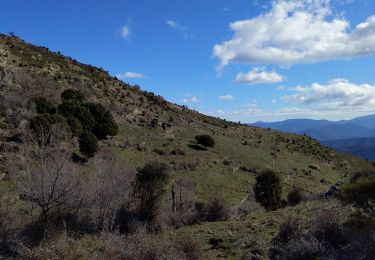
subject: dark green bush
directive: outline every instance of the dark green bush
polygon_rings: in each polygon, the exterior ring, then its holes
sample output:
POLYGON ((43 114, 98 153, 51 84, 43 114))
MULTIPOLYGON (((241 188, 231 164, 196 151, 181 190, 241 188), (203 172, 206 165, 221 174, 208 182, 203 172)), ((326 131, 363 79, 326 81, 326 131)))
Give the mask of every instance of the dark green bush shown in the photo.
POLYGON ((97 139, 95 135, 89 132, 85 132, 81 134, 79 138, 79 142, 80 152, 86 156, 88 158, 90 158, 94 156, 98 149, 98 143, 97 139))
POLYGON ((253 188, 255 195, 256 201, 260 203, 267 209, 272 210, 277 209, 281 202, 281 196, 282 192, 281 181, 277 173, 272 170, 268 169, 259 174, 256 178, 256 183, 253 188))
POLYGON ((214 147, 215 145, 215 140, 209 135, 199 135, 195 137, 195 139, 197 142, 199 144, 205 147, 214 147))
POLYGON ((61 95, 61 100, 62 98, 63 102, 70 101, 83 101, 84 99, 84 97, 83 93, 78 90, 70 89, 66 89, 68 90, 63 91, 61 95))
POLYGON ((155 218, 160 205, 161 199, 165 191, 165 187, 169 181, 169 177, 168 168, 166 164, 161 162, 154 161, 146 164, 142 169, 138 170, 135 183, 135 194, 138 199, 140 204, 139 211, 141 219, 145 221, 153 221, 155 218))
POLYGON ((69 102, 63 102, 63 103, 59 105, 58 110, 59 114, 63 115, 65 118, 69 118, 73 117, 79 120, 81 124, 84 131, 90 132, 94 129, 95 125, 95 120, 88 107, 79 102, 73 101, 69 102))
POLYGON ((287 198, 287 202, 289 206, 295 206, 302 202, 304 199, 305 201, 305 197, 304 195, 300 189, 294 188, 293 190, 289 192, 287 198))
POLYGON ((95 104, 96 103, 89 103, 85 105, 89 108, 89 109, 95 121, 95 126, 92 131, 97 137, 97 138, 102 139, 106 138, 107 135, 112 136, 113 136, 117 135, 118 131, 118 126, 116 122, 114 120, 111 113, 107 110, 99 103, 95 104))
POLYGON ((50 132, 51 128, 51 124, 49 120, 49 115, 47 114, 43 114, 35 116, 29 119, 29 126, 34 132, 35 133, 42 133, 40 132, 46 133, 50 132))
POLYGON ((82 124, 81 123, 77 118, 73 117, 69 117, 67 120, 68 125, 69 125, 73 136, 80 136, 82 134, 83 130, 82 124))
POLYGON ((44 114, 42 113, 55 114, 57 110, 54 104, 48 99, 44 97, 36 97, 31 99, 32 101, 36 105, 37 113, 44 114))

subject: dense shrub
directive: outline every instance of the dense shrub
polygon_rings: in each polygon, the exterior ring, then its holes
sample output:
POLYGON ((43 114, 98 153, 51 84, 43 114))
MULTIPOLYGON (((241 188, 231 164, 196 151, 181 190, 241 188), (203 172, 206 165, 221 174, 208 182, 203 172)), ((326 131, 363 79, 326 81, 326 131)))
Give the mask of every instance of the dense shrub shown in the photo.
POLYGON ((227 220, 229 216, 229 212, 227 208, 224 205, 224 203, 222 199, 218 199, 216 198, 207 204, 207 221, 212 221, 227 220))
POLYGON ((295 206, 299 204, 300 203, 305 200, 305 196, 300 189, 294 188, 293 190, 289 192, 287 198, 287 202, 289 206, 295 206))
POLYGON ((253 188, 255 195, 256 201, 260 203, 267 209, 271 210, 275 209, 280 205, 281 201, 281 195, 282 191, 281 182, 279 177, 277 173, 272 170, 268 169, 263 171, 260 175, 256 177, 256 183, 253 188))
POLYGON ((169 177, 168 168, 166 164, 161 162, 154 161, 146 164, 143 168, 138 170, 135 183, 135 194, 138 199, 140 204, 139 211, 141 218, 145 221, 152 221, 155 219, 160 202, 162 197, 165 192, 165 187, 169 181, 169 177))
POLYGON ((86 156, 88 158, 90 158, 94 156, 98 149, 98 142, 96 136, 89 132, 85 132, 81 134, 79 138, 79 144, 80 152, 86 156))
MULTIPOLYGON (((279 232, 272 241, 273 243, 273 247, 270 251, 269 259, 344 259, 341 257, 337 257, 338 255, 342 256, 344 251, 354 243, 356 243, 357 238, 353 237, 351 233, 347 233, 341 223, 343 217, 340 211, 331 208, 329 211, 319 212, 316 213, 317 216, 313 219, 312 223, 302 221, 301 219, 293 218, 289 219, 281 225, 279 232)), ((368 259, 366 258, 357 257, 351 258, 347 258, 348 259, 368 259)))
POLYGON ((352 182, 345 184, 340 195, 340 197, 344 202, 348 203, 352 203, 356 206, 364 210, 369 214, 375 216, 375 179, 374 175, 370 174, 364 174, 356 177, 352 182))
POLYGON ((66 101, 82 101, 84 100, 84 96, 83 93, 78 90, 70 89, 66 89, 68 90, 63 91, 61 95, 61 99, 65 102, 66 101))
POLYGON ((48 133, 50 130, 51 132, 51 124, 49 120, 49 115, 47 114, 42 114, 34 117, 30 118, 29 122, 29 126, 34 132, 35 133, 41 133, 39 132, 48 133))
POLYGON ((68 118, 68 122, 72 129, 72 133, 76 133, 77 127, 79 127, 76 121, 70 118, 74 118, 78 120, 81 124, 83 130, 95 134, 98 139, 104 139, 108 135, 112 136, 117 135, 118 131, 118 125, 114 120, 111 113, 107 110, 100 104, 90 103, 84 103, 74 100, 72 101, 66 101, 61 104, 58 109, 59 113, 65 117, 68 118))
POLYGON ((209 135, 199 135, 195 137, 195 139, 197 142, 199 144, 205 147, 214 147, 215 145, 215 140, 209 135))
POLYGON ((48 99, 44 97, 36 97, 31 99, 34 103, 36 107, 37 111, 37 113, 43 114, 44 113, 52 114, 56 113, 57 110, 54 104, 48 99))
POLYGON ((124 236, 114 233, 103 232, 95 236, 84 236, 79 239, 75 239, 68 237, 63 233, 60 235, 58 234, 55 239, 47 241, 36 247, 31 250, 23 250, 20 259, 113 259, 142 260, 177 259, 191 260, 208 259, 204 254, 203 248, 199 242, 195 240, 190 236, 177 235, 157 234, 147 232, 144 228, 140 228, 135 232, 128 236, 124 236))
POLYGON ((63 115, 65 118, 69 118, 73 117, 79 120, 80 121, 84 131, 90 132, 94 129, 95 125, 95 119, 91 113, 88 107, 83 105, 82 103, 74 101, 70 101, 72 102, 63 102, 63 103, 59 105, 58 110, 59 114, 63 115))
POLYGON ((107 135, 112 136, 113 136, 117 135, 118 131, 118 126, 116 122, 114 120, 111 113, 102 106, 101 104, 97 103, 98 104, 93 103, 89 103, 85 105, 89 108, 91 114, 93 117, 95 121, 95 125, 92 131, 97 137, 97 138, 102 139, 106 137, 107 135))
POLYGON ((69 125, 73 136, 79 136, 81 135, 83 131, 83 127, 81 123, 77 118, 73 117, 69 117, 67 120, 68 125, 69 125))
POLYGON ((341 247, 343 245, 347 244, 348 240, 347 238, 347 234, 345 234, 344 229, 340 222, 341 218, 340 213, 334 210, 331 210, 317 215, 316 219, 311 227, 310 232, 311 236, 320 242, 324 246, 328 249, 341 247))

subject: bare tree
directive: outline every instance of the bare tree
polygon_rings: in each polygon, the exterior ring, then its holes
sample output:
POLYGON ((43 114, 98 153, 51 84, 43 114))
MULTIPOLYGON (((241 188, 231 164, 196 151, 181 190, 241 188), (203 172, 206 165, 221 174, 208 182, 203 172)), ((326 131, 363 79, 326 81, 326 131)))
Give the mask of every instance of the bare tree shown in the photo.
POLYGON ((64 129, 58 126, 54 126, 50 131, 46 132, 41 128, 37 132, 31 139, 26 147, 25 152, 24 170, 20 174, 20 187, 21 197, 35 205, 40 209, 41 216, 46 220, 48 213, 54 210, 67 210, 75 208, 79 205, 79 198, 76 197, 80 184, 75 165, 70 161, 71 153, 70 145, 64 129))
POLYGON ((100 152, 92 163, 92 169, 83 187, 85 202, 90 209, 92 218, 97 226, 103 230, 109 231, 114 229, 115 227, 116 214, 118 209, 123 206, 129 207, 128 203, 129 203, 130 194, 132 194, 132 186, 135 176, 135 170, 129 167, 121 161, 114 159, 114 156, 111 150, 107 149, 100 152))

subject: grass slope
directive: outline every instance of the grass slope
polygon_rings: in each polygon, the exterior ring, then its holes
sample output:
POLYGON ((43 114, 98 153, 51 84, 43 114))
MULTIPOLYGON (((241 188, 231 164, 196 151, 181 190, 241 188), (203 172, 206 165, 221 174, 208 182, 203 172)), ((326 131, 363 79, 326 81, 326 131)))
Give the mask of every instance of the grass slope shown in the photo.
MULTIPOLYGON (((284 197, 293 185, 301 188, 312 194, 317 194, 328 190, 330 186, 339 181, 346 180, 352 172, 373 167, 366 161, 337 152, 321 145, 316 141, 307 137, 273 131, 234 123, 203 115, 184 107, 169 103, 160 97, 124 83, 109 75, 104 70, 83 64, 57 53, 52 53, 45 48, 33 46, 17 38, 0 35, 0 98, 7 98, 17 96, 27 100, 32 97, 43 95, 58 103, 60 94, 64 89, 73 88, 81 90, 88 100, 97 101, 105 105, 112 113, 120 126, 119 134, 112 139, 100 143, 100 149, 112 149, 118 160, 122 160, 135 167, 141 167, 149 160, 159 160, 168 163, 172 169, 173 178, 171 184, 183 177, 191 180, 196 184, 195 199, 199 201, 207 201, 214 197, 223 198, 227 206, 237 206, 247 195, 255 181, 256 174, 263 169, 269 167, 279 171, 283 180, 284 197), (193 149, 194 137, 199 134, 209 134, 216 140, 216 146, 205 151, 193 149), (181 155, 171 155, 174 150, 182 151, 181 155), (310 169, 313 164, 318 170, 310 169)), ((246 220, 211 223, 183 228, 176 232, 190 232, 206 243, 213 232, 225 237, 224 248, 212 251, 213 259, 221 254, 234 257, 238 255, 235 244, 244 242, 248 243, 260 239, 265 241, 261 248, 265 250, 269 247, 269 240, 272 236, 289 209, 271 213, 259 212, 249 216, 246 220)), ((8 123, 3 115, 1 121, 0 136, 5 138, 17 133, 20 127, 8 123)), ((8 181, 0 181, 0 187, 5 187, 12 193, 15 184, 8 181)), ((27 114, 18 121, 27 120, 27 114)), ((169 209, 169 197, 165 198, 169 209)), ((9 107, 17 112, 18 107, 9 107)), ((5 146, 10 144, 0 140, 5 146)), ((314 213, 307 210, 306 214, 314 213)))

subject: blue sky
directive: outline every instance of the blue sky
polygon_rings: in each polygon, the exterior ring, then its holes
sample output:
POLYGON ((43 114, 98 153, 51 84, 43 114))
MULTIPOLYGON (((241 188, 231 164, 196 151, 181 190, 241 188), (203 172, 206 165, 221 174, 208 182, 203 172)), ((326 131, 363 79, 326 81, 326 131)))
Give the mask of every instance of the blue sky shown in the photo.
POLYGON ((344 119, 375 113, 375 0, 282 0, 273 1, 251 0, 164 0, 154 1, 146 0, 130 1, 100 0, 65 1, 29 0, 2 0, 0 12, 0 33, 13 32, 30 43, 45 46, 86 63, 101 67, 128 83, 141 85, 142 89, 154 92, 175 103, 186 105, 203 113, 240 122, 273 121, 289 118, 344 119))

